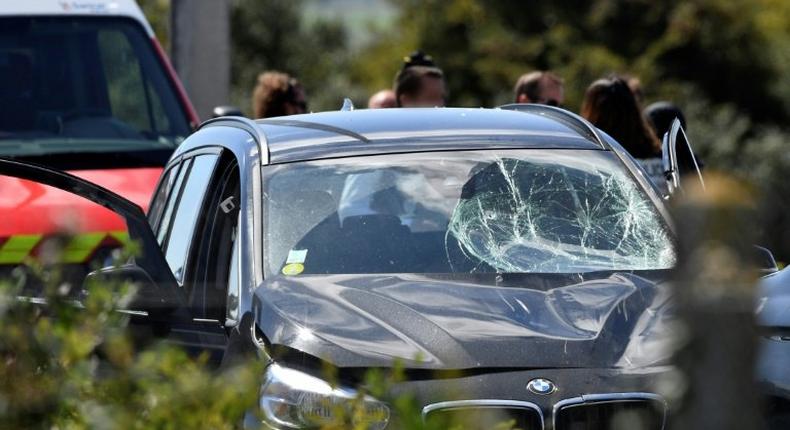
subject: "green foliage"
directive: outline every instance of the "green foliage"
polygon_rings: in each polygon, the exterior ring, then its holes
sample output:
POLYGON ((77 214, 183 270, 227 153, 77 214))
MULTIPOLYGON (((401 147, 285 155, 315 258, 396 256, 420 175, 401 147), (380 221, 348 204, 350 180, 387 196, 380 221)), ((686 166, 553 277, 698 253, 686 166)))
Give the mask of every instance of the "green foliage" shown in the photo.
POLYGON ((169 28, 170 16, 170 6, 171 0, 137 0, 138 4, 143 11, 157 38, 163 48, 167 51, 169 50, 170 34, 169 28))
POLYGON ((359 58, 375 60, 356 62, 354 73, 371 89, 379 87, 393 76, 400 57, 411 50, 420 48, 432 54, 448 74, 451 105, 488 106, 510 99, 512 86, 519 75, 533 69, 553 69, 566 79, 569 107, 577 109, 584 91, 591 81, 609 72, 632 73, 641 77, 650 96, 671 97, 676 95, 675 84, 690 83, 701 90, 701 95, 715 102, 734 102, 758 120, 784 118, 785 113, 781 100, 768 84, 781 75, 775 63, 777 53, 786 51, 787 37, 779 44, 776 30, 761 30, 767 27, 781 27, 790 17, 786 7, 781 7, 785 21, 777 19, 760 4, 777 2, 710 0, 660 2, 615 0, 538 2, 461 0, 439 1, 404 0, 397 2, 400 13, 392 31, 382 32, 359 58), (382 57, 391 59, 386 65, 382 57))
POLYGON ((391 2, 399 11, 393 26, 376 32, 352 66, 351 76, 370 91, 390 85, 403 55, 420 48, 434 56, 447 75, 451 106, 493 106, 512 101, 512 88, 519 75, 535 69, 552 69, 565 79, 566 107, 578 112, 585 89, 592 81, 615 71, 640 77, 648 103, 660 100, 674 100, 686 113, 691 142, 702 155, 708 169, 729 172, 758 185, 766 199, 762 243, 772 249, 781 260, 790 258, 790 188, 781 186, 783 176, 790 166, 785 147, 790 137, 787 127, 790 117, 790 41, 790 3, 782 0, 674 0, 659 2, 644 0, 572 0, 523 2, 515 0, 403 0, 391 2))
POLYGON ((353 87, 348 76, 344 71, 350 67, 351 54, 347 49, 348 42, 346 29, 336 21, 318 18, 307 23, 302 14, 303 0, 237 0, 234 4, 231 20, 233 102, 251 112, 250 99, 258 74, 266 70, 280 70, 297 77, 304 84, 310 110, 317 111, 340 108, 344 97, 362 94, 361 89, 353 87))
MULTIPOLYGON (((351 97, 357 106, 364 106, 370 93, 390 86, 405 54, 420 48, 433 55, 447 75, 451 106, 494 106, 512 101, 512 88, 519 75, 534 69, 553 69, 566 80, 566 107, 577 112, 586 88, 594 80, 614 71, 640 77, 647 101, 672 100, 685 109, 693 145, 702 153, 708 169, 733 172, 759 185, 772 204, 765 209, 774 211, 764 222, 764 231, 773 231, 761 242, 774 250, 781 259, 790 260, 790 208, 790 188, 779 186, 790 163, 784 156, 790 118, 790 24, 790 3, 785 0, 594 0, 524 1, 512 0, 389 0, 390 7, 375 9, 380 0, 349 10, 325 10, 329 7, 352 9, 355 0, 232 0, 232 102, 249 112, 251 94, 258 72, 278 68, 299 77, 305 85, 311 111, 338 109, 343 97, 351 97), (353 15, 353 20, 336 21, 335 17, 353 15), (363 33, 362 43, 348 38, 363 33), (364 9, 370 15, 367 23, 361 14, 364 9)), ((160 39, 166 39, 168 0, 145 0, 140 2, 160 39)))
MULTIPOLYGON (((265 362, 257 359, 216 370, 208 367, 205 356, 194 357, 173 345, 162 342, 144 343, 132 339, 128 330, 129 314, 118 311, 132 307, 135 286, 90 282, 77 290, 67 282, 60 282, 59 266, 31 259, 10 279, 0 279, 0 429, 38 428, 61 429, 236 429, 247 412, 255 413, 265 362)), ((440 416, 427 422, 422 420, 420 403, 412 393, 403 363, 396 361, 390 369, 370 369, 364 374, 356 395, 350 402, 331 405, 331 417, 315 416, 322 430, 367 429, 371 419, 379 421, 385 411, 369 408, 368 396, 384 401, 389 409, 390 427, 411 430, 437 430, 476 427, 477 417, 440 416)), ((503 417, 491 416, 479 428, 514 429, 514 424, 503 417)), ((339 385, 338 369, 327 364, 319 374, 333 386, 339 385)), ((125 261, 138 250, 131 245, 115 260, 125 261)), ((445 374, 443 378, 464 377, 460 371, 454 375, 445 374)))
POLYGON ((16 281, 0 280, 0 428, 51 428, 72 429, 91 428, 160 429, 197 428, 215 429, 234 428, 246 411, 256 404, 261 368, 256 362, 214 373, 206 366, 204 358, 195 358, 176 348, 165 344, 156 344, 138 352, 125 329, 129 316, 118 311, 128 305, 135 289, 128 285, 89 284, 78 303, 69 284, 57 282, 57 271, 33 267, 32 271, 44 285, 36 295, 23 285, 32 279, 21 275, 16 281), (46 302, 19 299, 30 294, 46 302))

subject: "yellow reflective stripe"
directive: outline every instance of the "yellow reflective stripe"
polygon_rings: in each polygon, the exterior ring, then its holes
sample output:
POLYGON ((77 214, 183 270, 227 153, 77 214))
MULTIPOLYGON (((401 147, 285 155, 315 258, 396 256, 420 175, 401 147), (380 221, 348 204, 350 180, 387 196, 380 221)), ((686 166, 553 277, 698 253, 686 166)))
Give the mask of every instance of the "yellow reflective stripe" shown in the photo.
POLYGON ((43 236, 39 234, 37 235, 16 235, 9 238, 0 248, 0 264, 15 264, 22 263, 39 242, 43 236))
POLYGON ((103 232, 96 233, 87 233, 75 235, 64 248, 62 252, 61 261, 64 263, 81 263, 85 261, 105 238, 108 234, 103 232))
MULTIPOLYGON (((128 232, 122 231, 85 233, 72 236, 66 246, 62 249, 61 258, 61 263, 82 263, 88 261, 87 260, 108 235, 119 242, 124 246, 128 244, 130 240, 128 232)), ((43 235, 38 234, 34 235, 19 235, 11 236, 0 248, 0 264, 19 264, 23 263, 25 259, 42 240, 43 235)))
POLYGON ((129 239, 130 241, 129 235, 127 231, 114 231, 116 232, 111 232, 110 235, 124 246, 128 245, 129 239))

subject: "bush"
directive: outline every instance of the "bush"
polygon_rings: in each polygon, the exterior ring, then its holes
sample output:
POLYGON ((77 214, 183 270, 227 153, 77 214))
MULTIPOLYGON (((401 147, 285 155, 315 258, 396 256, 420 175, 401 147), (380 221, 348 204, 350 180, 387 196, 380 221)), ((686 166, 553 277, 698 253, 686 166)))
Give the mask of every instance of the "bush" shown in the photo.
POLYGON ((192 357, 176 347, 159 342, 138 351, 125 328, 129 316, 117 311, 127 305, 134 292, 132 285, 86 285, 83 297, 78 303, 68 282, 58 282, 57 270, 45 271, 39 268, 32 271, 43 286, 36 300, 21 298, 29 290, 22 287, 33 282, 19 271, 15 280, 0 280, 0 428, 34 428, 78 429, 83 428, 166 429, 233 428, 256 403, 261 373, 260 364, 253 362, 215 372, 206 365, 206 356, 192 357))

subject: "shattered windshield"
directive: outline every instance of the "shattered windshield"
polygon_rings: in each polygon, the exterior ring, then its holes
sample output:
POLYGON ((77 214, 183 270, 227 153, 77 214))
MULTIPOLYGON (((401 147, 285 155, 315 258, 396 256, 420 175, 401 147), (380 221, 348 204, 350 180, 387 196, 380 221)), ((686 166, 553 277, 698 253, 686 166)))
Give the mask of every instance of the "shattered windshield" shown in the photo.
POLYGON ((572 273, 606 270, 647 270, 672 268, 676 258, 669 230, 650 199, 611 152, 570 150, 505 150, 407 154, 314 161, 267 167, 265 175, 265 267, 268 275, 383 273, 572 273))

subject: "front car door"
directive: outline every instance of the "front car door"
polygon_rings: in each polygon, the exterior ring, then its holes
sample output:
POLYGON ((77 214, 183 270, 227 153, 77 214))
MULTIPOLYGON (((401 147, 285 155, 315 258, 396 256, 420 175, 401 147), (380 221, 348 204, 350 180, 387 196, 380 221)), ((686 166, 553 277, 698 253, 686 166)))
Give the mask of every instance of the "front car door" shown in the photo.
POLYGON ((195 317, 190 305, 188 294, 176 277, 159 245, 157 238, 150 227, 148 218, 140 207, 108 190, 67 173, 28 163, 0 158, 0 176, 28 181, 40 186, 59 190, 86 199, 119 215, 127 224, 129 240, 136 242, 138 250, 132 261, 119 267, 102 269, 89 276, 102 281, 131 280, 138 284, 139 289, 136 297, 125 311, 131 315, 130 325, 136 338, 144 341, 154 337, 165 337, 168 341, 187 347, 188 352, 199 353, 207 349, 216 350, 210 345, 206 345, 204 333, 222 331, 212 324, 195 317))
POLYGON ((108 209, 121 216, 127 224, 129 239, 138 243, 141 252, 134 258, 134 265, 143 270, 158 287, 158 301, 163 309, 173 310, 182 307, 185 302, 183 295, 179 289, 158 246, 156 239, 150 228, 145 214, 139 206, 111 191, 70 174, 34 164, 0 158, 0 175, 29 181, 76 195, 108 209))

